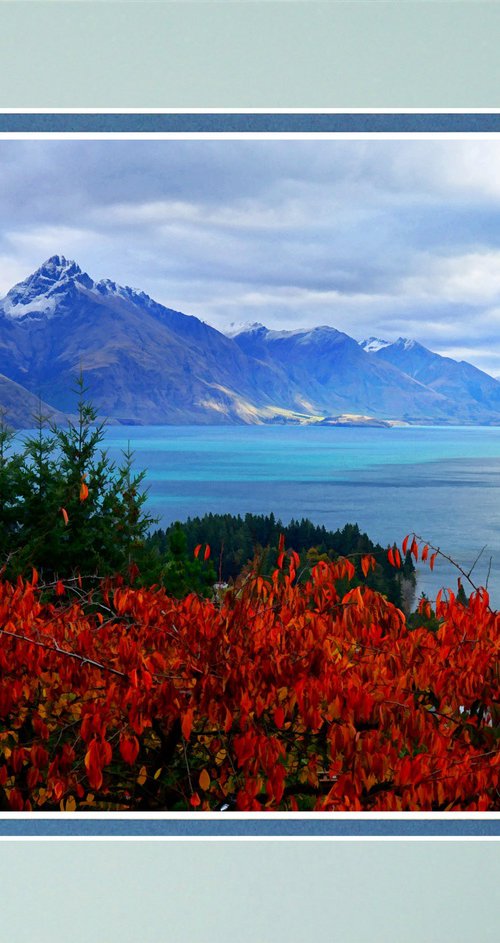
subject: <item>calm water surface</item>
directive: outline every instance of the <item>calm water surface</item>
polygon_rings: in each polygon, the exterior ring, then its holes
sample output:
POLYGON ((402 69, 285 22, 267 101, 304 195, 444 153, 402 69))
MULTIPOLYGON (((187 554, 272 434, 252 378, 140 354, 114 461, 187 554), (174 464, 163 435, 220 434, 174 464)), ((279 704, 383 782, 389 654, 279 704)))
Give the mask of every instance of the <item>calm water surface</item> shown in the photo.
MULTIPOLYGON (((137 469, 146 468, 150 509, 163 524, 208 512, 273 513, 287 523, 292 517, 306 517, 333 530, 354 521, 374 539, 385 545, 414 530, 468 568, 484 545, 488 545, 474 572, 475 579, 484 584, 492 557, 489 587, 495 605, 500 606, 500 428, 482 427, 417 427, 396 429, 315 427, 132 427, 114 426, 107 430, 107 447, 114 458, 130 443, 135 452, 137 469)), ((432 574, 425 568, 419 572, 418 590, 434 595, 442 584, 456 586, 456 574, 442 562, 432 574)))

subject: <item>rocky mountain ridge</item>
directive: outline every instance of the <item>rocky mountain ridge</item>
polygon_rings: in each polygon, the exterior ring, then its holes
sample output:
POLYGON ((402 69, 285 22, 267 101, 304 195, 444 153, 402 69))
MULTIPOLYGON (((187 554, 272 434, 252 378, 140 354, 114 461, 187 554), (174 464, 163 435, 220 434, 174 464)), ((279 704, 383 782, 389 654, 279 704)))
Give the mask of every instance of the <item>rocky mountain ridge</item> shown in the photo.
MULTIPOLYGON (((276 332, 256 323, 225 335, 205 322, 162 305, 143 292, 106 279, 96 282, 75 262, 57 254, 12 289, 0 303, 0 374, 16 385, 16 393, 31 408, 30 396, 39 397, 55 410, 65 413, 75 411, 74 381, 81 368, 92 399, 100 413, 125 424, 192 424, 332 421, 345 415, 392 422, 455 423, 467 422, 500 423, 500 383, 473 366, 438 356, 415 342, 389 343, 373 338, 361 345, 347 334, 327 325, 309 329, 276 332)), ((16 425, 24 423, 19 409, 8 418, 16 425)))

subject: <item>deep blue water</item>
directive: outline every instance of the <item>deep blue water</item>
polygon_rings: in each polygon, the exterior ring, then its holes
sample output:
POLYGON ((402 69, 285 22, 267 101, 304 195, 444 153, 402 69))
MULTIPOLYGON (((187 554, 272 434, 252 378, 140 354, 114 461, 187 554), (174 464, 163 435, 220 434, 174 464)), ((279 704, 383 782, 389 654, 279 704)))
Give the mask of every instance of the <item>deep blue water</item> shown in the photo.
MULTIPOLYGON (((137 469, 146 468, 150 510, 159 517, 162 524, 211 511, 236 513, 273 513, 287 523, 292 517, 306 517, 333 530, 354 521, 375 540, 385 544, 401 540, 408 531, 416 531, 468 568, 484 545, 488 545, 473 574, 477 582, 485 583, 490 556, 492 560, 489 587, 495 605, 500 606, 500 428, 478 427, 416 427, 395 429, 273 426, 207 427, 112 427, 107 430, 107 445, 113 458, 129 443, 135 451, 137 469)), ((432 575, 427 568, 420 569, 418 589, 433 596, 442 584, 456 586, 456 573, 441 562, 432 575)))

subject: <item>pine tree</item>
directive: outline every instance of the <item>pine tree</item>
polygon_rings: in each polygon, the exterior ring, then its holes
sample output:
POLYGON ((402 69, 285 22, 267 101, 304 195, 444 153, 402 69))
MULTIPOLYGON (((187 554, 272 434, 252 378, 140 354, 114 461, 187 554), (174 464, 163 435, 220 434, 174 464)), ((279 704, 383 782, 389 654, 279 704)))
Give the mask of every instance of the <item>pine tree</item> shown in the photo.
POLYGON ((155 520, 143 509, 147 496, 141 487, 145 473, 133 474, 133 453, 127 449, 121 467, 112 461, 103 447, 106 423, 98 421, 97 411, 87 399, 83 379, 81 375, 77 382, 78 401, 76 418, 63 427, 51 425, 41 411, 36 418, 36 431, 25 440, 23 453, 10 455, 11 433, 0 423, 0 537, 2 541, 2 563, 8 563, 6 573, 11 579, 19 574, 27 575, 34 566, 47 582, 55 578, 66 578, 76 575, 98 577, 119 573, 128 574, 140 552, 149 527, 155 520))
POLYGON ((132 474, 133 453, 126 451, 121 467, 111 461, 103 446, 106 424, 98 421, 97 411, 87 399, 83 379, 81 375, 77 385, 78 401, 76 422, 70 421, 65 429, 53 427, 58 457, 59 515, 58 530, 62 519, 64 528, 53 567, 60 574, 68 571, 100 576, 116 572, 123 572, 134 563, 134 552, 138 549, 154 519, 144 511, 144 505, 147 495, 140 489, 145 473, 132 474))
POLYGON ((22 459, 20 455, 13 450, 15 434, 7 425, 4 412, 0 410, 0 568, 9 567, 11 559, 17 548, 17 541, 16 537, 19 527, 18 515, 19 509, 18 495, 19 489, 19 481, 22 459))

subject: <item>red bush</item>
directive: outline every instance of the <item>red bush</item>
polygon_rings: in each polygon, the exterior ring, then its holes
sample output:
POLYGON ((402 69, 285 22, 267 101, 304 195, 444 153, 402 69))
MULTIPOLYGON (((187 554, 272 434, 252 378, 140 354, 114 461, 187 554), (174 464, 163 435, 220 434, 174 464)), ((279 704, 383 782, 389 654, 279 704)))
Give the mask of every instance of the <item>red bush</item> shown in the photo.
MULTIPOLYGON (((13 810, 136 809, 216 809, 226 805, 237 810, 499 810, 499 614, 490 610, 487 592, 479 589, 464 606, 450 594, 436 602, 437 632, 423 626, 411 631, 402 612, 365 586, 344 590, 354 571, 349 560, 317 564, 308 583, 295 582, 296 555, 283 556, 271 581, 255 576, 216 603, 191 595, 183 600, 169 598, 160 588, 147 591, 106 582, 96 598, 77 599, 64 586, 48 603, 36 582, 0 583, 0 794, 3 807, 13 810)), ((362 564, 365 574, 374 562, 367 556, 362 564)))

